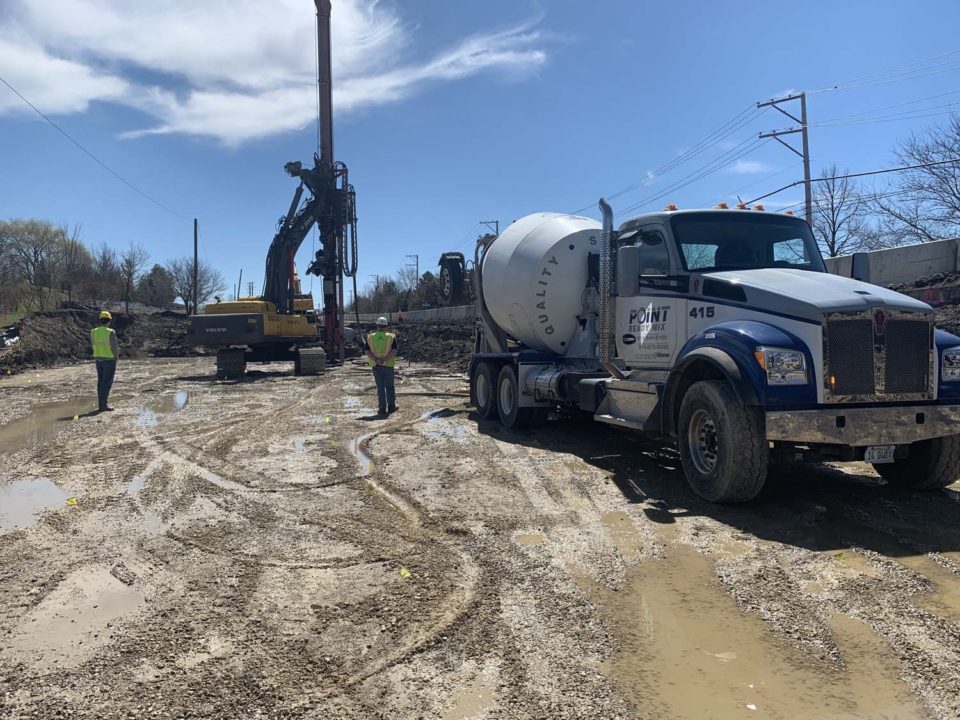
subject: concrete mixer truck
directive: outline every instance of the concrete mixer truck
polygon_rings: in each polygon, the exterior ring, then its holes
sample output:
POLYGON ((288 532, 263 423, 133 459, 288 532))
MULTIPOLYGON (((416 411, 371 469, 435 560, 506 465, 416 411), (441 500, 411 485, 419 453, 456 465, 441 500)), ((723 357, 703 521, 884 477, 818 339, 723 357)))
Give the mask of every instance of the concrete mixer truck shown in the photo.
POLYGON ((552 414, 577 413, 616 427, 661 436, 677 445, 687 481, 698 496, 717 502, 746 502, 761 492, 771 461, 857 461, 870 463, 889 484, 916 490, 946 487, 960 477, 960 338, 935 328, 933 310, 922 302, 884 288, 827 273, 809 225, 798 217, 752 210, 669 210, 635 217, 614 230, 612 208, 601 199, 602 222, 579 216, 544 212, 520 218, 498 236, 478 240, 475 258, 478 330, 469 370, 471 401, 481 417, 512 427, 544 424, 552 414))

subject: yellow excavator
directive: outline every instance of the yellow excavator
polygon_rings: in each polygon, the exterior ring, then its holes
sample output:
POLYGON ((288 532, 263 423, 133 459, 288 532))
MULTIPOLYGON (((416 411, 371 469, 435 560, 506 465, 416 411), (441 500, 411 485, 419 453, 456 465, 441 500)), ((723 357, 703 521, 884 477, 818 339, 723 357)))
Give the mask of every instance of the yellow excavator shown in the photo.
POLYGON ((202 313, 190 316, 189 343, 217 349, 217 377, 222 379, 243 377, 247 363, 294 360, 296 374, 316 374, 324 369, 328 361, 343 360, 345 353, 343 313, 343 277, 357 277, 357 238, 356 195, 344 163, 333 160, 330 0, 315 0, 317 11, 321 143, 312 168, 305 168, 301 162, 289 162, 284 167, 286 173, 301 180, 288 211, 279 221, 277 232, 267 253, 263 294, 259 297, 206 305, 202 313), (307 269, 308 273, 323 277, 323 315, 318 317, 311 294, 302 293, 294 262, 295 254, 315 224, 319 230, 320 247, 307 269), (310 196, 303 200, 305 190, 310 196))

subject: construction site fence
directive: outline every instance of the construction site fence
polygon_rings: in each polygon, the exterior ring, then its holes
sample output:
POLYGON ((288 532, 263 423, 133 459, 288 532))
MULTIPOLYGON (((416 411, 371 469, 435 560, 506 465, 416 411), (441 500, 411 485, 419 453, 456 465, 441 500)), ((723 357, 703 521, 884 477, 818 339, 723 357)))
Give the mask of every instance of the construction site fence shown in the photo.
MULTIPOLYGON (((361 323, 375 323, 379 317, 385 317, 390 324, 408 323, 415 324, 444 322, 461 323, 472 323, 476 317, 476 305, 465 305, 413 311, 400 311, 368 314, 360 313, 359 318, 361 323)), ((356 314, 346 313, 346 322, 356 321, 356 314)))

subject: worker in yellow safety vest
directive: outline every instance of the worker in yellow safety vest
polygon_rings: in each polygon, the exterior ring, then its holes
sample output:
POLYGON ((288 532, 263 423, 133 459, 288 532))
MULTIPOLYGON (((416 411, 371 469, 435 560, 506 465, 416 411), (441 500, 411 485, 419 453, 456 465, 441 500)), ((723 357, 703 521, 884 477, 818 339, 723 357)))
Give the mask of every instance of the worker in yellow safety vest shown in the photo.
POLYGON ((99 325, 91 330, 92 351, 97 371, 98 410, 101 412, 114 410, 108 404, 108 397, 113 383, 119 351, 116 333, 110 326, 112 319, 111 313, 107 311, 102 311, 99 316, 99 325))
POLYGON ((385 415, 396 411, 394 371, 397 352, 398 348, 395 334, 388 331, 388 322, 385 317, 381 317, 376 320, 377 330, 366 337, 366 355, 373 372, 377 390, 378 404, 378 415, 385 415))

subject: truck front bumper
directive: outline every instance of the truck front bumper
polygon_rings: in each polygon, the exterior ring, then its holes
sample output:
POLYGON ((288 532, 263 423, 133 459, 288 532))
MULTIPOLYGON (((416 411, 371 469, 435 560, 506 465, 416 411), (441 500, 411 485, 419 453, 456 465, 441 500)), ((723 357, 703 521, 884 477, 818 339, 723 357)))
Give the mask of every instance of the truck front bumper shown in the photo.
POLYGON ((861 446, 888 444, 905 444, 932 438, 960 434, 960 405, 939 405, 935 406, 917 406, 850 408, 837 407, 798 411, 772 411, 766 413, 766 435, 768 440, 801 443, 822 443, 861 446))

